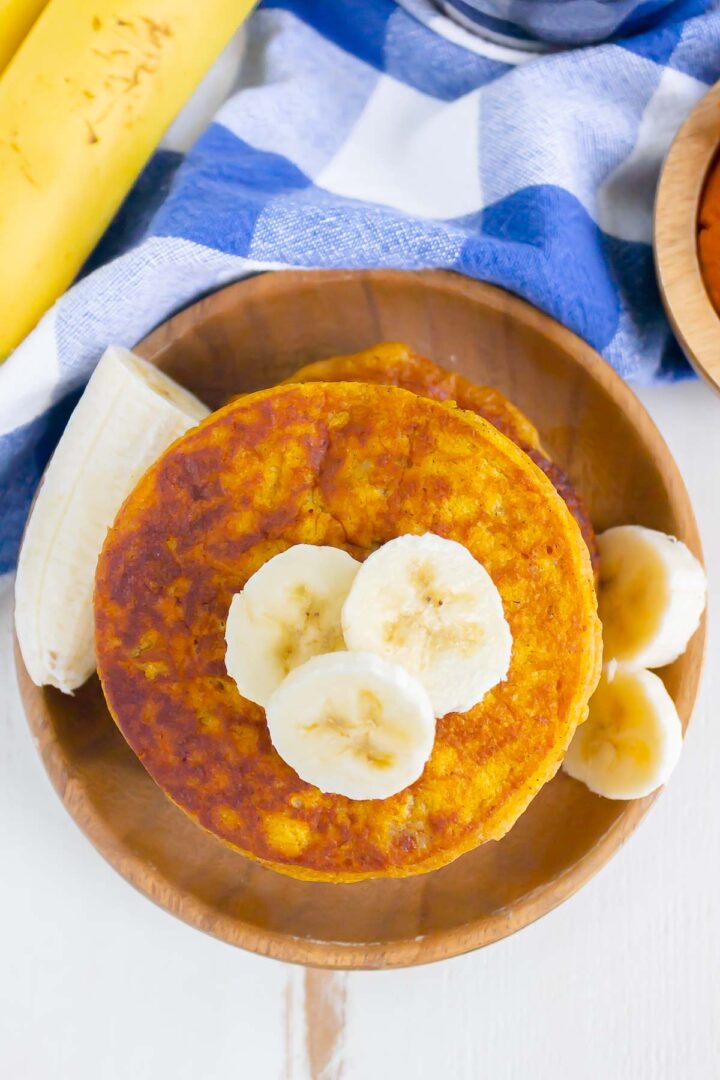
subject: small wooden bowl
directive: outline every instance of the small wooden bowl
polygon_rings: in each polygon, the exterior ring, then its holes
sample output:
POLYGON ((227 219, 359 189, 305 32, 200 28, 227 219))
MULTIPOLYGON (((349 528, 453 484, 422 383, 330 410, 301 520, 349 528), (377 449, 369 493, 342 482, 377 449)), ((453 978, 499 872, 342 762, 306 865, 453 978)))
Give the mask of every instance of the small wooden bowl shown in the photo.
MULTIPOLYGON (((52 781, 74 819, 109 862, 142 892, 185 921, 233 944, 284 960, 337 968, 385 968, 438 960, 493 942, 528 924, 566 899, 608 860, 640 822, 653 799, 625 803, 602 800, 562 772, 544 788, 511 832, 499 843, 488 843, 441 870, 415 878, 337 885, 299 882, 252 863, 195 826, 154 784, 112 723, 96 677, 72 697, 34 687, 18 658, 18 674, 27 717, 52 781)), ((700 555, 698 532, 683 482, 664 442, 635 396, 591 348, 545 315, 503 291, 450 274, 373 271, 270 274, 228 287, 185 310, 149 336, 138 350, 215 407, 232 394, 273 384, 310 360, 358 350, 384 339, 402 339, 443 365, 500 388, 538 423, 545 444, 587 497, 597 528, 636 521, 673 533, 700 555)), ((704 631, 699 631, 685 656, 662 674, 686 725, 689 719, 701 669, 704 631)))
POLYGON ((668 317, 678 341, 694 369, 716 389, 720 389, 720 318, 709 298, 702 276, 698 255, 698 219, 701 199, 708 173, 720 149, 720 82, 701 99, 691 112, 675 138, 663 167, 656 195, 654 221, 654 251, 660 290, 668 317))

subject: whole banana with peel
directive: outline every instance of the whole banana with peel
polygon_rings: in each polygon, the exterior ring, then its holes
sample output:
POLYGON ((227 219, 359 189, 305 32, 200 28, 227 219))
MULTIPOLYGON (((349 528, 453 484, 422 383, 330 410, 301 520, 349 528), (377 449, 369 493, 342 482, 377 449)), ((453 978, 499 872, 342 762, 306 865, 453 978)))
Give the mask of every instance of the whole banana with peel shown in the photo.
MULTIPOLYGON (((0 78, 0 294, 6 301, 0 326, 0 361, 8 355, 76 276, 174 117, 253 6, 250 0, 50 0, 0 78)), ((0 30, 17 43, 42 5, 34 0, 12 0, 0 17, 0 30)))

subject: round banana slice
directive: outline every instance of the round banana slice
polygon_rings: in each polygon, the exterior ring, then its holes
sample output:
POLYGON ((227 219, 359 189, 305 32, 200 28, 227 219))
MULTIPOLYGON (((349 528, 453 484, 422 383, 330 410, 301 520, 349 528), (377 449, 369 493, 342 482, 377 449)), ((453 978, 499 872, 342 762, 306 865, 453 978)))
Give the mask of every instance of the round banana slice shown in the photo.
POLYGON ((705 606, 706 578, 702 565, 682 542, 661 532, 640 526, 629 525, 611 528, 598 537, 601 566, 598 603, 603 632, 604 657, 646 668, 656 668, 671 663, 683 653, 698 625, 705 606))
POLYGON ((358 800, 381 799, 394 795, 418 779, 431 752, 435 734, 435 721, 430 701, 423 687, 402 668, 372 654, 343 652, 314 657, 293 671, 272 695, 265 710, 271 739, 279 755, 307 782, 327 793, 334 793, 358 800))
POLYGON ((226 625, 226 668, 244 697, 263 706, 288 673, 314 656, 344 649, 341 625, 341 608, 361 564, 344 551, 333 547, 301 544, 292 547, 272 558, 249 578, 242 592, 234 596, 231 602, 226 625))
POLYGON ((460 543, 429 533, 421 536, 405 535, 390 541, 367 558, 358 573, 342 610, 343 632, 348 649, 376 653, 403 666, 426 688, 436 716, 465 711, 477 704, 486 692, 507 676, 513 642, 498 590, 487 572, 460 543))
POLYGON ((610 799, 633 799, 645 797, 667 781, 678 760, 682 746, 682 727, 675 705, 660 678, 647 670, 631 668, 612 662, 606 667, 591 701, 587 721, 578 727, 565 757, 564 768, 569 775, 585 783, 592 792, 610 799))

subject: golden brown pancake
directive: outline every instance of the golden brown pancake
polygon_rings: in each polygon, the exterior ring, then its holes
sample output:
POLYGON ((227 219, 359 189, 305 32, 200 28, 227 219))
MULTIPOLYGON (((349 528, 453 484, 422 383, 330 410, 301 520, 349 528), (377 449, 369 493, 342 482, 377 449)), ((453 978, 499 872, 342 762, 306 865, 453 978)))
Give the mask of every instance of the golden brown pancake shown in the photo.
POLYGON ((588 549, 596 585, 599 580, 600 564, 600 555, 596 536, 587 507, 573 485, 569 477, 559 466, 540 451, 531 447, 522 446, 526 453, 546 475, 567 506, 576 521, 588 549))
POLYGON ((398 386, 422 396, 440 400, 453 400, 462 408, 471 411, 484 418, 529 454, 532 459, 547 475, 575 518, 588 547, 596 580, 599 573, 599 549, 589 513, 567 474, 544 453, 537 430, 522 412, 494 388, 476 385, 461 375, 445 370, 401 343, 383 343, 355 354, 332 358, 306 365, 284 382, 337 381, 358 381, 398 386))
POLYGON ((516 444, 541 450, 539 434, 529 419, 498 390, 490 387, 477 385, 460 374, 443 369, 430 360, 418 354, 405 344, 397 342, 385 342, 355 354, 335 357, 306 365, 287 379, 285 383, 357 381, 378 384, 398 386, 422 396, 441 401, 454 401, 461 408, 474 412, 488 421, 516 444))
POLYGON ((577 724, 584 719, 600 666, 600 633, 590 561, 576 523, 544 474, 491 424, 465 411, 392 387, 354 383, 285 385, 242 398, 216 413, 177 442, 152 466, 126 501, 108 535, 98 566, 95 600, 98 669, 111 714, 151 775, 171 798, 199 824, 246 855, 298 878, 335 882, 411 875, 440 867, 485 841, 503 836, 558 767, 577 724), (273 749, 262 709, 242 698, 226 672, 224 626, 231 598, 266 560, 295 543, 331 544, 361 558, 395 536, 429 531, 457 540, 484 564, 498 587, 514 639, 509 677, 470 711, 440 718, 433 752, 419 781, 386 800, 358 801, 322 792, 301 780, 273 749))

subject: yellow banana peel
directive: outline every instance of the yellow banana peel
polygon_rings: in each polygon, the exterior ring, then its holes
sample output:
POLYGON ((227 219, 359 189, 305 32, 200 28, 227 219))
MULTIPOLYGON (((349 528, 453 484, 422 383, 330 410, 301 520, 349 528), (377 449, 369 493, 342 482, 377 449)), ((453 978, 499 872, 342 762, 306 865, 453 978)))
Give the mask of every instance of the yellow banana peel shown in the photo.
POLYGON ((248 0, 52 0, 0 80, 0 359, 6 357, 74 278, 175 115, 254 5, 248 0))
POLYGON ((2 72, 14 55, 41 11, 47 4, 48 0, 0 0, 0 72, 2 72))

